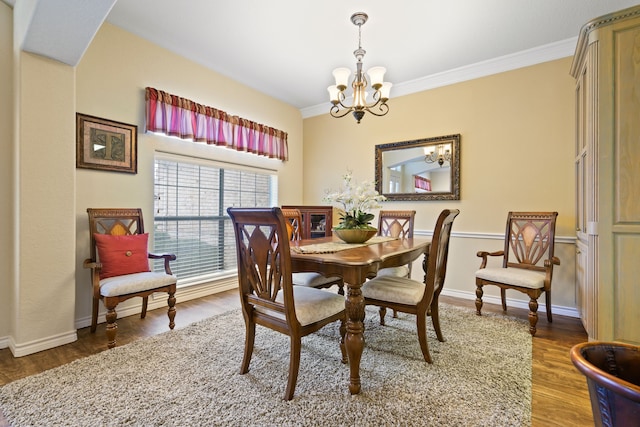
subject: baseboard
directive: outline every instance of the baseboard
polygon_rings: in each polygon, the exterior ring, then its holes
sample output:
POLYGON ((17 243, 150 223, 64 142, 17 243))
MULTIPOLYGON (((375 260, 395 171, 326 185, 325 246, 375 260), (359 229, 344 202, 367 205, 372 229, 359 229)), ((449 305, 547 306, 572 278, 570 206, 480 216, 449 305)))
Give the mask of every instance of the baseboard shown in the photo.
POLYGON ((16 344, 11 336, 7 337, 8 345, 14 357, 20 357, 46 350, 76 341, 77 339, 77 335, 76 330, 63 333, 20 344, 16 344))
MULTIPOLYGON (((475 301, 476 297, 475 292, 470 292, 454 290, 448 290, 444 288, 441 294, 452 297, 473 301, 473 303, 469 305, 475 309, 475 301)), ((576 318, 580 318, 578 311, 574 308, 554 305, 552 305, 552 313, 559 315, 576 318)), ((516 308, 529 309, 527 301, 512 299, 507 297, 507 306, 516 308)), ((498 297, 487 295, 483 295, 483 302, 499 305, 502 304, 500 297, 498 297)), ((546 312, 546 306, 543 302, 539 304, 538 312, 546 312)))

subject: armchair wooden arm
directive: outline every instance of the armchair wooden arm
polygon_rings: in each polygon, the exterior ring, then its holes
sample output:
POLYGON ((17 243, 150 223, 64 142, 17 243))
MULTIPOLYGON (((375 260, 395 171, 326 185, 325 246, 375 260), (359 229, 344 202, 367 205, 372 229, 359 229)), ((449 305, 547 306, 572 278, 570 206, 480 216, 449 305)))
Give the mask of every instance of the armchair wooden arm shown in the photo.
POLYGON ((547 268, 552 266, 552 264, 559 265, 560 265, 560 260, 558 257, 554 256, 550 259, 548 259, 544 260, 544 266, 547 267, 547 268))
POLYGON ((170 268, 170 261, 173 261, 177 259, 176 255, 174 254, 164 253, 166 254, 160 254, 148 253, 148 258, 151 259, 164 259, 164 267, 166 274, 172 275, 172 272, 170 268))
POLYGON ((481 257, 482 259, 481 266, 480 264, 480 269, 481 269, 485 268, 488 260, 488 256, 504 256, 504 250, 494 252, 480 251, 477 252, 477 257, 481 257))
POLYGON ((97 262, 96 262, 92 259, 89 258, 84 260, 83 265, 84 268, 97 269, 99 270, 102 266, 101 263, 97 262))

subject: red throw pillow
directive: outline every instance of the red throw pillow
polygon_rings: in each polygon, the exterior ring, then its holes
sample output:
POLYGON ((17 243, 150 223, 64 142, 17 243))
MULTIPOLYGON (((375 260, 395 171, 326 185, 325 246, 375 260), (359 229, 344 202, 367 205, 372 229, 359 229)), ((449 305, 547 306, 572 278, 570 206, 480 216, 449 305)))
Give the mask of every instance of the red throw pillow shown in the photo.
POLYGON ((100 273, 100 278, 102 279, 110 277, 150 271, 147 251, 148 243, 148 234, 120 235, 112 235, 95 233, 94 236, 98 251, 99 261, 102 265, 100 273))

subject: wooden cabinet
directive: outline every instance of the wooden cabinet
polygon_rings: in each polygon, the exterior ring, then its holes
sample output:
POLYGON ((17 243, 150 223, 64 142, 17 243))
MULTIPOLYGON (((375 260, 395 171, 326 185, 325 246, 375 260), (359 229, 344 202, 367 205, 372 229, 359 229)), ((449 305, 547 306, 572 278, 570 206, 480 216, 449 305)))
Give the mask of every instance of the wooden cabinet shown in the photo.
POLYGON ((297 209, 301 211, 303 224, 302 235, 303 239, 331 236, 332 234, 333 206, 283 206, 283 208, 293 209, 297 209))
POLYGON ((637 259, 640 249, 640 119, 640 59, 640 5, 598 18, 584 25, 580 33, 570 73, 576 80, 576 141, 575 148, 576 208, 576 300, 589 340, 618 341, 640 344, 640 264, 637 259))

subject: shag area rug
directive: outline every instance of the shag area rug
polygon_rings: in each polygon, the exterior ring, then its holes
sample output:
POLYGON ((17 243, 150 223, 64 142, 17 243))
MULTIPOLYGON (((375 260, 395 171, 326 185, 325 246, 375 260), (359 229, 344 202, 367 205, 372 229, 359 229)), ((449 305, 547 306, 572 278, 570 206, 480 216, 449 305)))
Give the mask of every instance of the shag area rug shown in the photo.
POLYGON ((531 415, 531 340, 527 322, 490 314, 477 317, 474 310, 441 304, 441 323, 446 342, 438 342, 429 319, 428 338, 433 364, 425 363, 419 348, 414 316, 399 313, 396 320, 387 314, 387 326, 379 326, 376 308, 367 307, 365 338, 366 342, 361 364, 362 392, 351 397, 348 390, 349 368, 340 362, 338 323, 303 338, 300 370, 294 400, 283 401, 288 369, 289 337, 258 326, 254 352, 249 374, 239 375, 244 343, 244 322, 240 311, 236 310, 171 331, 93 355, 45 372, 10 383, 0 388, 0 406, 11 426, 268 426, 529 426, 531 415))

